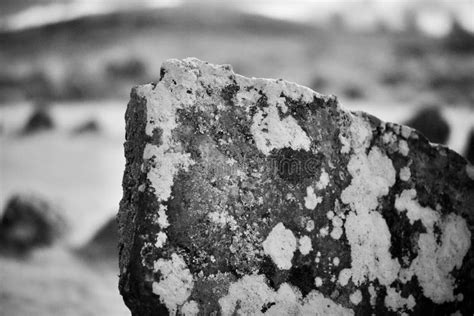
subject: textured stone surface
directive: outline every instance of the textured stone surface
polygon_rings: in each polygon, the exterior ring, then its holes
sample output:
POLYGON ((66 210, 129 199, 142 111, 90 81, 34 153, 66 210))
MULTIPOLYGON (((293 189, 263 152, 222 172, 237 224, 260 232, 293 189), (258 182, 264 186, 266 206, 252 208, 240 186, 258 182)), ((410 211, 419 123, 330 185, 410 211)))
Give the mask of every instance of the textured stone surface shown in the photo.
POLYGON ((444 147, 432 145, 416 131, 407 127, 383 122, 365 113, 351 113, 340 107, 335 97, 323 96, 307 88, 281 80, 251 79, 234 74, 229 66, 216 66, 193 59, 167 61, 163 64, 159 82, 133 88, 127 111, 125 153, 127 160, 123 183, 124 194, 119 214, 120 248, 120 289, 126 303, 134 315, 182 314, 187 315, 259 315, 357 315, 380 314, 447 315, 451 313, 472 314, 474 263, 472 244, 474 192, 473 174, 463 158, 444 147))

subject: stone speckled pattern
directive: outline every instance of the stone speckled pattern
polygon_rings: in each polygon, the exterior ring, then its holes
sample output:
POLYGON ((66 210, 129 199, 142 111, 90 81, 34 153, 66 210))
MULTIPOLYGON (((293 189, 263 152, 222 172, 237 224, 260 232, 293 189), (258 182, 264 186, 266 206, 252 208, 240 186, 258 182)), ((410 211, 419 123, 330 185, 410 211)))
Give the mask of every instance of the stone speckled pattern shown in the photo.
POLYGON ((120 292, 134 315, 368 315, 372 313, 392 315, 471 315, 474 310, 474 253, 471 246, 474 223, 474 172, 462 157, 444 147, 431 144, 417 132, 407 127, 383 122, 365 113, 352 113, 340 107, 335 97, 322 95, 304 87, 281 80, 247 78, 234 74, 230 66, 219 66, 193 59, 166 61, 162 66, 159 82, 133 88, 127 111, 125 153, 127 161, 123 182, 124 193, 119 212, 120 247, 120 292))

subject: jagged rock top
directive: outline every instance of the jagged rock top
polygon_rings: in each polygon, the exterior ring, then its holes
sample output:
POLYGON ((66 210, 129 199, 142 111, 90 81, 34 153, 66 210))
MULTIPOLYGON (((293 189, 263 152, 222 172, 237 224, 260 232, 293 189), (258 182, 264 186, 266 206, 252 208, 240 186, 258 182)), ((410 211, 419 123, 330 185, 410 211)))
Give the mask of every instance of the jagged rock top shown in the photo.
POLYGON ((335 97, 324 96, 304 87, 281 80, 247 78, 234 74, 230 66, 213 65, 196 59, 167 60, 163 65, 158 83, 133 88, 126 116, 127 128, 125 151, 127 162, 123 183, 124 193, 119 214, 120 232, 120 289, 127 305, 136 315, 159 314, 207 315, 212 314, 357 315, 390 313, 395 314, 472 314, 474 308, 472 231, 473 227, 474 184, 472 171, 463 158, 444 147, 432 145, 413 129, 385 122, 363 113, 352 113, 341 108, 335 97))

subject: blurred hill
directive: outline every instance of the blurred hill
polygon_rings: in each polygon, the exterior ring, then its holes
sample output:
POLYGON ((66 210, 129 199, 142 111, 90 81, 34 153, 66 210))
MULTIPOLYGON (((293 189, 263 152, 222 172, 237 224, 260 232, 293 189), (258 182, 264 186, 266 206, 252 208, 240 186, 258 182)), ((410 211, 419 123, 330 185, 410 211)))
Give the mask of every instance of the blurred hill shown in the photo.
POLYGON ((355 32, 343 27, 334 20, 325 27, 270 18, 209 4, 192 3, 171 8, 151 9, 139 9, 87 16, 14 32, 0 32, 0 103, 22 100, 78 100, 111 98, 126 99, 131 86, 157 79, 160 65, 164 59, 193 56, 216 63, 230 63, 238 73, 251 76, 283 78, 301 83, 327 94, 336 94, 344 99, 363 99, 368 97, 383 101, 391 93, 401 100, 436 99, 452 104, 473 105, 474 95, 470 88, 474 82, 473 48, 462 43, 471 43, 472 35, 461 34, 459 28, 446 38, 437 39, 429 38, 413 29, 403 32, 390 31, 382 26, 368 32, 355 32))

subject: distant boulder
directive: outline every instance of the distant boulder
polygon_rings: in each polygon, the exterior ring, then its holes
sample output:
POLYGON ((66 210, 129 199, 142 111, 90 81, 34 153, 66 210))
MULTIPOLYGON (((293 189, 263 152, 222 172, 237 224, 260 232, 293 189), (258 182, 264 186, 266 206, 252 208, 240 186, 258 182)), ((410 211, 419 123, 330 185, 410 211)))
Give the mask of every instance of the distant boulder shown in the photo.
POLYGON ((90 119, 77 126, 77 127, 73 129, 72 134, 77 135, 85 134, 90 133, 96 133, 100 131, 100 125, 96 120, 92 119, 90 119))
POLYGON ((322 76, 316 75, 312 80, 310 84, 310 88, 311 88, 315 91, 320 92, 320 93, 327 90, 328 86, 328 81, 322 76))
POLYGON ((118 260, 118 226, 117 221, 115 216, 105 222, 88 243, 79 250, 79 253, 85 257, 91 259, 98 259, 100 260, 107 259, 118 260))
POLYGON ((474 164, 474 129, 472 129, 469 134, 466 149, 465 154, 465 158, 472 164, 474 164))
POLYGON ((67 226, 65 220, 59 212, 48 202, 42 198, 34 195, 29 195, 20 194, 12 196, 7 203, 0 221, 0 251, 15 253, 26 253, 35 248, 49 246, 53 244, 61 238, 66 231, 67 226))
POLYGON ((112 62, 106 67, 106 72, 109 77, 115 79, 132 79, 139 78, 144 76, 146 72, 146 67, 142 61, 134 58, 129 59, 120 61, 112 62))
POLYGON ((22 130, 22 134, 31 134, 40 131, 54 129, 54 122, 47 106, 41 104, 36 106, 34 110, 30 116, 22 130))
POLYGON ((362 88, 356 85, 352 84, 348 84, 348 85, 344 87, 342 93, 345 97, 349 99, 354 100, 362 99, 366 97, 366 95, 362 88))
POLYGON ((446 144, 450 133, 450 129, 449 125, 443 116, 439 108, 438 107, 430 106, 431 107, 426 107, 417 112, 412 118, 408 120, 405 124, 421 132, 429 141, 433 143, 446 144))
POLYGON ((455 21, 452 26, 450 33, 445 37, 443 42, 446 49, 452 52, 462 54, 470 54, 474 52, 474 34, 466 29, 457 22, 455 21))

